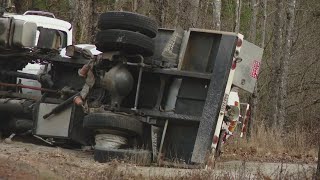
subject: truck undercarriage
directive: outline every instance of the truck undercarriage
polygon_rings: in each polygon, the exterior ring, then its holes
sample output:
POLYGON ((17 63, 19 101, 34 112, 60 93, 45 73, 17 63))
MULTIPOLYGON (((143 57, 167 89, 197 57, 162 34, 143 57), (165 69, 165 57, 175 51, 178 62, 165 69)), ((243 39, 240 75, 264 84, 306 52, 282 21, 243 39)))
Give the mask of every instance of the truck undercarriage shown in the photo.
MULTIPOLYGON (((235 52, 239 39, 238 34, 197 29, 179 30, 158 29, 154 22, 144 18, 147 26, 141 27, 124 26, 125 21, 121 24, 114 23, 112 27, 108 26, 113 18, 119 18, 118 14, 107 13, 100 18, 96 42, 96 46, 101 54, 92 54, 87 49, 69 45, 66 49, 67 57, 61 56, 59 51, 54 48, 60 34, 52 30, 40 30, 40 38, 54 34, 54 37, 31 48, 10 48, 5 44, 0 51, 0 130, 5 133, 28 133, 43 140, 49 144, 56 145, 67 143, 76 143, 81 145, 94 147, 96 161, 103 162, 108 161, 113 158, 135 158, 144 159, 142 164, 153 162, 170 164, 172 162, 201 165, 206 164, 210 155, 214 132, 219 115, 223 115, 226 101, 226 88, 230 71, 237 57, 235 52), (42 71, 36 75, 20 72, 28 63, 36 63, 43 67, 42 71), (25 85, 20 82, 19 78, 35 80, 41 83, 41 87, 25 85), (23 93, 23 89, 30 89, 41 92, 40 96, 23 93)), ((145 17, 137 14, 121 12, 130 18, 145 17)))

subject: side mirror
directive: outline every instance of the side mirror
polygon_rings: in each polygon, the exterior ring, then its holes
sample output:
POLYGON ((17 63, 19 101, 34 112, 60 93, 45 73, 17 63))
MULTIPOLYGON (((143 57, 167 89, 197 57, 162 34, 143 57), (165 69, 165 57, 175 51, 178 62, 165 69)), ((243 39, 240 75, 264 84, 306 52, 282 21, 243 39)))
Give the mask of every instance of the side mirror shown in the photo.
POLYGON ((70 45, 66 47, 66 54, 65 55, 70 57, 74 57, 76 54, 76 47, 74 45, 70 45))

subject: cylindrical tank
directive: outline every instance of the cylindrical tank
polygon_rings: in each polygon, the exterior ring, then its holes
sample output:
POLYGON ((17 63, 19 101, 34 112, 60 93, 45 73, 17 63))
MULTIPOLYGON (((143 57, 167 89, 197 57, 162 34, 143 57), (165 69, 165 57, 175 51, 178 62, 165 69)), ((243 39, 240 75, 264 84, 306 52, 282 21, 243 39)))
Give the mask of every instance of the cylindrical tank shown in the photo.
POLYGON ((107 71, 101 79, 101 86, 110 92, 111 96, 111 105, 115 107, 119 107, 123 98, 128 95, 131 91, 133 87, 133 83, 134 81, 132 75, 128 70, 125 65, 121 64, 120 64, 107 71))

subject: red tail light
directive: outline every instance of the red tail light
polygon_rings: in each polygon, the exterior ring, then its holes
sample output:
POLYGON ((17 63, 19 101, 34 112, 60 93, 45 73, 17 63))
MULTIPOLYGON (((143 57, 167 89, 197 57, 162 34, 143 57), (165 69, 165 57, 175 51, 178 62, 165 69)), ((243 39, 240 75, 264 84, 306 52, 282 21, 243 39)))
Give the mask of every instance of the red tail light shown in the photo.
POLYGON ((236 69, 237 64, 234 60, 232 63, 232 67, 231 68, 232 70, 236 69))
POLYGON ((239 47, 242 46, 243 41, 241 40, 243 39, 238 38, 237 45, 235 46, 239 47))

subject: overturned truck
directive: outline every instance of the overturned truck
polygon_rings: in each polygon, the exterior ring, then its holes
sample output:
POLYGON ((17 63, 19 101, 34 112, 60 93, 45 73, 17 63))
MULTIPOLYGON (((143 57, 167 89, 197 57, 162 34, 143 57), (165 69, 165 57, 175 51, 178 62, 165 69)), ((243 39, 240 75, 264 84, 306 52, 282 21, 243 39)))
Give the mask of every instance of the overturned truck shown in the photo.
MULTIPOLYGON (((156 22, 142 15, 126 12, 110 12, 100 15, 95 45, 71 45, 72 33, 71 25, 60 20, 54 23, 67 28, 57 28, 42 22, 53 22, 54 17, 45 17, 38 13, 19 15, 5 15, 0 18, 1 31, 0 39, 0 130, 4 133, 29 134, 53 145, 73 144, 93 147, 95 161, 105 162, 115 158, 129 159, 144 164, 155 162, 162 164, 177 164, 202 165, 207 164, 218 147, 221 125, 226 116, 225 112, 227 101, 233 82, 237 63, 241 64, 240 49, 244 43, 242 35, 226 32, 197 29, 182 30, 158 29, 156 22), (25 67, 34 64, 38 66, 36 73, 26 72, 25 67), (30 84, 30 80, 36 82, 30 84)), ((239 85, 251 90, 254 86, 257 70, 257 64, 261 59, 260 49, 255 52, 255 69, 243 69, 251 78, 239 78, 239 85)), ((251 49, 256 47, 250 45, 251 49)))

